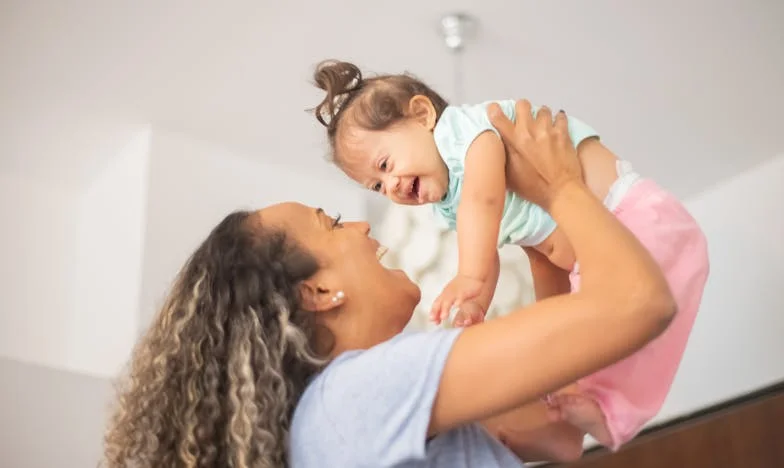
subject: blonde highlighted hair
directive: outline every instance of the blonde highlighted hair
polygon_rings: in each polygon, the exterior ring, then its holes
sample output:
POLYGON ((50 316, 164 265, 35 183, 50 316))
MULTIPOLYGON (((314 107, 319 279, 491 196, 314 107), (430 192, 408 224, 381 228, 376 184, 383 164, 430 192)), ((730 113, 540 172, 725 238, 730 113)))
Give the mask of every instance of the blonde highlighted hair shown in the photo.
POLYGON ((318 270, 317 260, 279 231, 265 229, 251 212, 237 212, 228 216, 215 228, 182 268, 160 312, 134 351, 128 373, 118 382, 119 397, 105 437, 105 466, 113 468, 128 467, 261 467, 268 468, 288 466, 286 444, 293 409, 309 378, 324 364, 311 349, 315 331, 312 314, 301 311, 298 285, 318 270))

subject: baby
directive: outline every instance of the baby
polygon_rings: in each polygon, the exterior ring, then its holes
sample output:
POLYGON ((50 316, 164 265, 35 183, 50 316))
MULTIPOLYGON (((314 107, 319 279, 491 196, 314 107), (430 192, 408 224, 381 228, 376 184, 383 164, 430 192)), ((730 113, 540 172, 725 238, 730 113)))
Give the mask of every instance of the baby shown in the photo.
MULTIPOLYGON (((458 233, 458 271, 435 302, 430 316, 438 323, 446 318, 453 307, 461 306, 454 323, 463 327, 482 321, 494 294, 498 276, 498 246, 513 244, 539 251, 554 265, 569 272, 572 292, 579 288, 580 272, 571 245, 545 210, 505 189, 505 147, 486 115, 489 102, 476 105, 450 106, 436 91, 409 75, 383 75, 365 79, 354 64, 330 61, 318 65, 314 81, 328 95, 315 109, 316 118, 326 127, 335 162, 350 178, 402 205, 432 204, 436 214, 458 233)), ((593 436, 598 442, 614 450, 634 437, 660 409, 678 368, 700 301, 709 270, 705 237, 695 221, 677 199, 635 172, 628 162, 620 160, 599 142, 597 131, 581 121, 568 116, 569 133, 583 167, 586 185, 650 252, 663 269, 678 305, 678 315, 666 332, 636 354, 577 382, 576 391, 560 392, 546 398, 559 417, 593 436)), ((510 119, 515 120, 515 101, 495 101, 510 119)))

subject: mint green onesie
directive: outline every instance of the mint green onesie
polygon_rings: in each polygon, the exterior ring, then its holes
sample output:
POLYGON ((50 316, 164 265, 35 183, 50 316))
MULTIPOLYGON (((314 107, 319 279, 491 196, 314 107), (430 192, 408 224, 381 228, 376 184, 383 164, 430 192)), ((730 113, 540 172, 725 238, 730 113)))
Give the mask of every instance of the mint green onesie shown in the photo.
MULTIPOLYGON (((434 211, 447 225, 449 229, 455 230, 457 225, 457 215, 462 186, 466 155, 471 144, 482 133, 489 130, 498 133, 487 118, 487 106, 492 102, 497 102, 508 117, 515 121, 515 101, 511 100, 485 102, 477 105, 448 106, 443 112, 434 130, 435 142, 441 156, 447 166, 449 175, 449 185, 444 199, 434 205, 434 211)), ((540 206, 519 197, 507 190, 498 239, 498 246, 513 244, 524 246, 536 246, 545 240, 554 230, 556 225, 553 219, 540 206)), ((598 136, 595 130, 586 124, 576 119, 568 117, 569 134, 575 147, 586 138, 598 136)), ((539 108, 533 108, 535 116, 539 108)))

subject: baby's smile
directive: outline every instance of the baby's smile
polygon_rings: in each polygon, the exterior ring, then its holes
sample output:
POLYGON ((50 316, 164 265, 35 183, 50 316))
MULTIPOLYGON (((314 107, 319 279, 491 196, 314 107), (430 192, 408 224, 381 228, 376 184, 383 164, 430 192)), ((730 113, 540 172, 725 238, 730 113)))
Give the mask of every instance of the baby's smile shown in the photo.
POLYGON ((413 199, 414 199, 421 203, 419 196, 420 190, 420 181, 419 177, 414 177, 409 191, 409 196, 413 199))

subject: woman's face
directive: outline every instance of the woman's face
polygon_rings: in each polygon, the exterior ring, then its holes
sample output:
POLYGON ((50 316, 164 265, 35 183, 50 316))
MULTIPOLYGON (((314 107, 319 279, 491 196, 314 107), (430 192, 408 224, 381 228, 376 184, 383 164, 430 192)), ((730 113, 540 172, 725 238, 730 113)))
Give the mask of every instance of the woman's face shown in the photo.
POLYGON ((420 299, 420 290, 403 271, 386 269, 379 261, 384 252, 383 247, 374 239, 369 236, 370 228, 366 222, 343 222, 326 214, 323 210, 296 203, 285 203, 265 208, 259 212, 263 224, 280 226, 296 241, 317 258, 321 269, 304 285, 303 300, 305 307, 315 312, 330 312, 333 319, 330 327, 339 340, 345 334, 354 335, 345 337, 354 344, 358 341, 368 341, 359 345, 372 346, 397 334, 405 327, 420 299))

